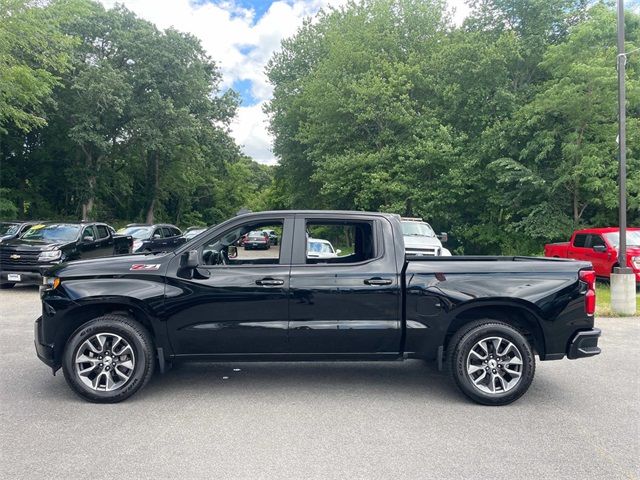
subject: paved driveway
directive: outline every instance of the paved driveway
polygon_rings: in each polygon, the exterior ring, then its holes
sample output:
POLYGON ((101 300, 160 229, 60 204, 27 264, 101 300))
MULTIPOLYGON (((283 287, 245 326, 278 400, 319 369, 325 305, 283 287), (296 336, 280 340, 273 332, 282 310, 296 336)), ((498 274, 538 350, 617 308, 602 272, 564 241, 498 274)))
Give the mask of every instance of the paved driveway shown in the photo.
POLYGON ((228 478, 443 479, 638 479, 640 453, 639 437, 640 318, 599 319, 596 324, 604 330, 602 355, 593 359, 540 363, 530 392, 512 406, 493 408, 474 405, 461 396, 444 376, 423 362, 284 364, 194 364, 178 366, 163 376, 157 375, 144 390, 128 401, 118 405, 95 405, 79 400, 67 387, 61 374, 55 376, 34 357, 32 324, 39 311, 38 290, 26 287, 0 292, 0 478, 104 479, 221 479, 228 478))

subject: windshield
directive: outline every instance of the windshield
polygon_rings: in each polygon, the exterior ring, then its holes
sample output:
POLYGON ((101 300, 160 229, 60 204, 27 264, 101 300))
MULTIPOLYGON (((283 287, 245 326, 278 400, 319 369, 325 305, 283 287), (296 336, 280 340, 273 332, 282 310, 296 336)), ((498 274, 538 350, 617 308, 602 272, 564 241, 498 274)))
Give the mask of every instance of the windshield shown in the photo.
POLYGON ((19 228, 19 224, 7 223, 0 223, 0 236, 8 235, 12 235, 16 233, 17 232, 19 228))
POLYGON ((128 227, 118 230, 118 234, 129 235, 136 239, 141 240, 150 238, 151 236, 152 227, 144 226, 136 226, 132 227, 128 227))
POLYGON ((30 240, 41 240, 51 242, 67 242, 76 240, 79 235, 80 230, 80 226, 68 224, 57 224, 43 225, 42 224, 31 227, 22 237, 23 239, 30 240))
POLYGON ((402 222, 402 227, 403 235, 408 236, 417 236, 436 237, 435 233, 429 224, 425 223, 413 222, 402 222))
MULTIPOLYGON (((627 231, 626 240, 627 246, 640 246, 640 231, 636 230, 632 231, 627 231)), ((611 245, 615 248, 619 248, 620 238, 619 232, 611 232, 609 233, 605 233, 604 235, 610 245, 611 245)))

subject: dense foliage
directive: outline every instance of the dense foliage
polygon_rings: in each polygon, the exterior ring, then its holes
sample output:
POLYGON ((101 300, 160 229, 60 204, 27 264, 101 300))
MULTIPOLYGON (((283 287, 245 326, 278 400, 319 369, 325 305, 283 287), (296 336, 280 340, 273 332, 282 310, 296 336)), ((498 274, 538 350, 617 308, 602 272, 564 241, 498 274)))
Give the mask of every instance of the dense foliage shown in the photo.
MULTIPOLYGON (((183 225, 215 223, 243 208, 338 208, 388 211, 427 218, 438 231, 450 231, 451 247, 458 253, 540 253, 545 241, 565 239, 575 226, 617 224, 617 144, 616 21, 612 4, 577 0, 471 0, 472 13, 461 26, 453 25, 444 0, 358 0, 308 20, 273 56, 266 71, 274 87, 274 98, 267 106, 279 164, 274 170, 243 157, 228 131, 239 102, 236 93, 221 90, 220 70, 194 37, 170 29, 163 32, 120 6, 109 10, 90 0, 0 0, 0 217, 47 218, 94 218, 113 222, 167 220, 183 225)), ((627 58, 629 224, 640 225, 640 51, 627 58)), ((627 12, 627 51, 640 48, 640 16, 627 12)))
POLYGON ((169 220, 183 225, 219 222, 243 207, 260 208, 262 193, 272 181, 270 169, 243 157, 227 131, 239 102, 234 91, 220 92, 220 71, 203 50, 197 38, 170 29, 163 32, 121 7, 108 10, 89 0, 56 0, 42 4, 20 0, 0 0, 0 92, 1 216, 39 218, 96 218, 115 222, 169 220))
MULTIPOLYGON (((270 200, 275 206, 383 210, 428 218, 437 230, 451 231, 457 253, 540 253, 544 241, 565 239, 576 226, 617 224, 617 157, 616 22, 613 7, 576 0, 476 0, 471 15, 460 28, 452 25, 443 0, 365 0, 320 14, 316 21, 306 23, 271 59, 267 73, 274 87, 274 98, 267 107, 275 140, 275 152, 280 159, 270 200)), ((640 55, 635 54, 627 62, 629 222, 640 224, 640 55)), ((629 12, 626 19, 628 50, 640 47, 640 17, 629 12)))

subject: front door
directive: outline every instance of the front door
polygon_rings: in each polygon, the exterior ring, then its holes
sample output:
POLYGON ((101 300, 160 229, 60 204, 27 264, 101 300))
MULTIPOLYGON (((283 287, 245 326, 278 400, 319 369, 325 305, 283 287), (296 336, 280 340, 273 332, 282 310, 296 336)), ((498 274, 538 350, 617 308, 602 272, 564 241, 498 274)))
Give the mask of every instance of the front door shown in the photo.
POLYGON ((193 272, 180 267, 184 255, 177 255, 168 269, 166 297, 167 328, 174 352, 178 355, 188 355, 231 356, 235 354, 279 354, 288 352, 287 333, 290 259, 294 217, 285 215, 247 223, 235 222, 222 230, 218 229, 200 241, 197 249, 201 265, 193 272), (281 245, 264 250, 250 251, 238 246, 238 240, 246 233, 264 227, 274 228, 281 232, 285 241, 281 245))
POLYGON ((297 218, 290 281, 291 292, 289 338, 292 353, 337 356, 399 354, 401 339, 401 287, 394 254, 383 250, 383 238, 387 245, 393 245, 391 224, 382 217, 355 217, 347 221, 342 217, 309 215, 297 218))

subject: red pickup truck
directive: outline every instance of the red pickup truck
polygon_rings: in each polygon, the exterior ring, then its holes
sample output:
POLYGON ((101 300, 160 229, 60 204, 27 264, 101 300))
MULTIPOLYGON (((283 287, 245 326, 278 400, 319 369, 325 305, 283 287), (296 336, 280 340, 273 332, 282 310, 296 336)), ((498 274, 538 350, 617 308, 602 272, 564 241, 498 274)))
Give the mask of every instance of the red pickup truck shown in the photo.
MULTIPOLYGON (((604 228, 594 228, 579 230, 574 232, 569 242, 545 244, 545 257, 569 258, 591 262, 598 277, 608 278, 615 267, 619 266, 618 259, 618 252, 620 235, 618 227, 608 227, 604 228)), ((636 282, 640 283, 640 228, 628 228, 627 233, 627 264, 633 271, 636 277, 636 282)))

